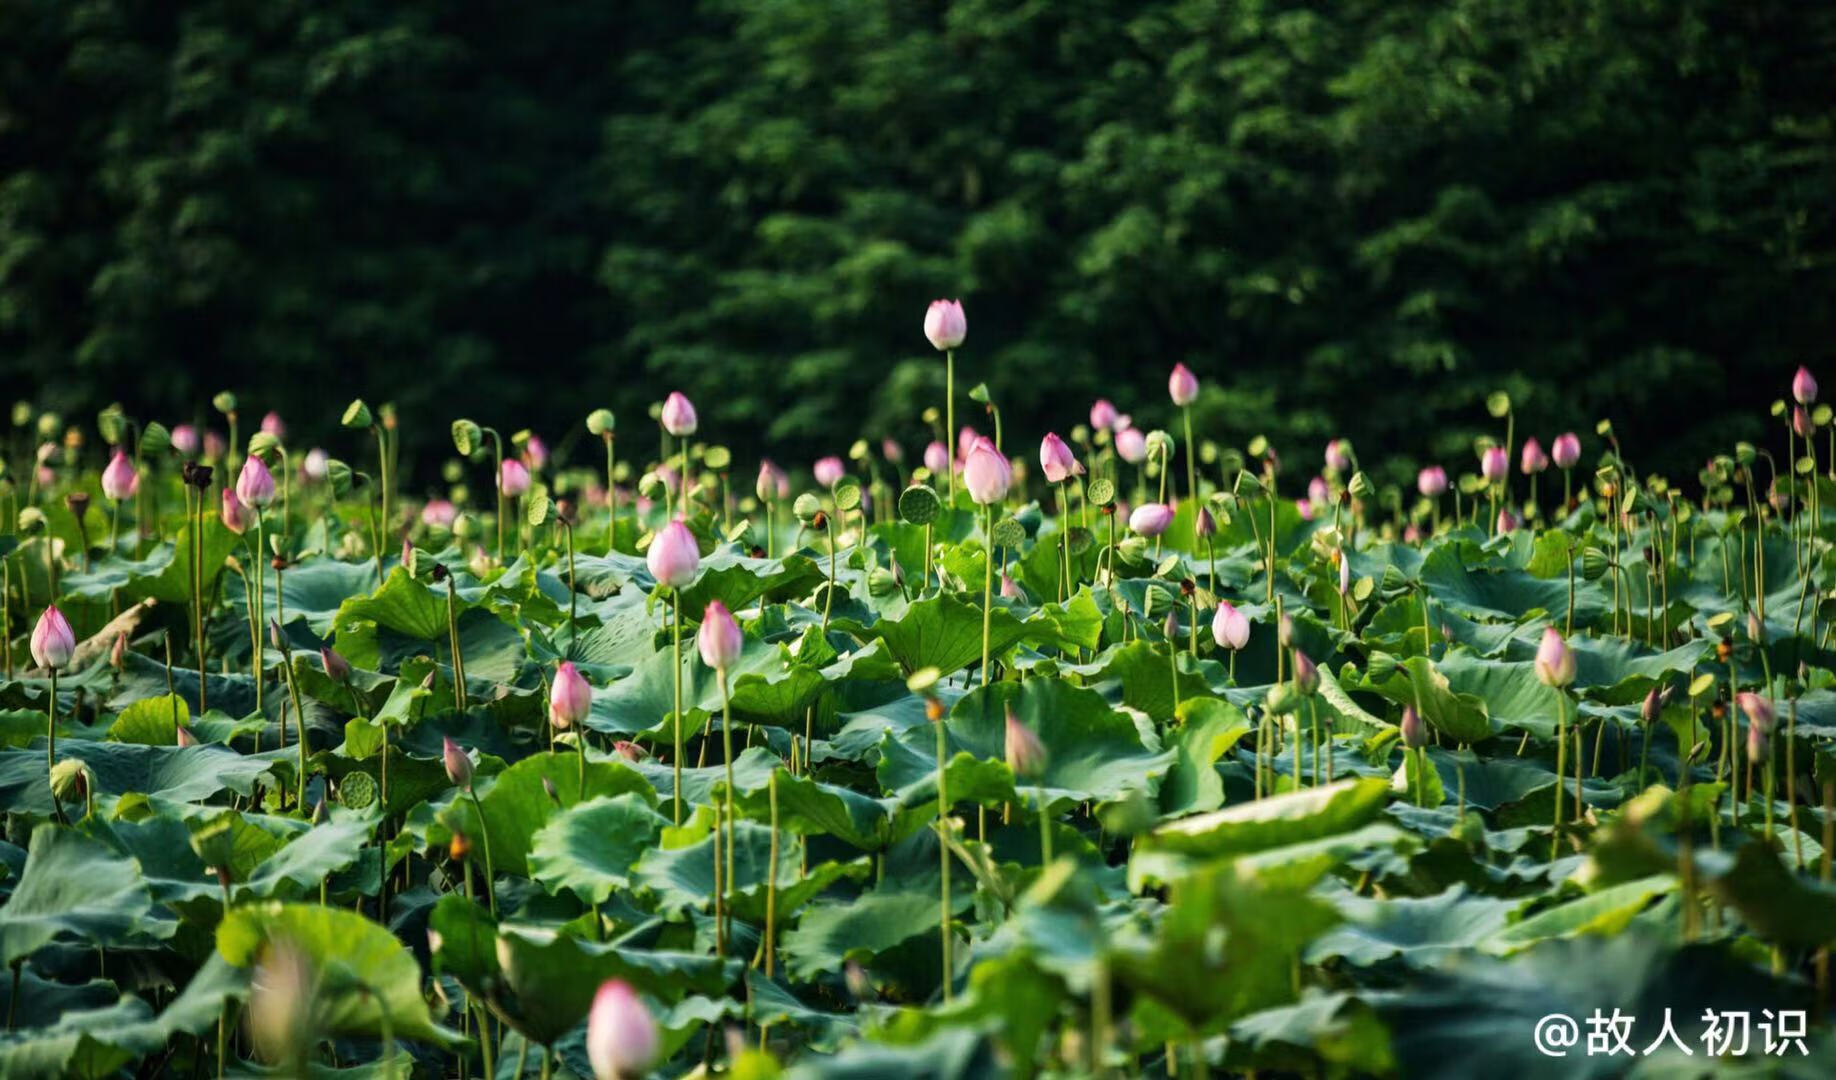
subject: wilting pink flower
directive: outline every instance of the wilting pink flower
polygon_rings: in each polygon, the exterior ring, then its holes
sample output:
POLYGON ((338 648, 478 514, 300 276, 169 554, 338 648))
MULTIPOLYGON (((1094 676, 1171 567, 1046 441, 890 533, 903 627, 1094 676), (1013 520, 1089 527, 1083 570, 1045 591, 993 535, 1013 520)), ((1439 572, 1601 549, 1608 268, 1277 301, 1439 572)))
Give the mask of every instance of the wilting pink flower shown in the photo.
POLYGON ((661 1047, 658 1026, 647 1008, 631 987, 621 980, 611 979, 600 985, 589 1013, 585 1043, 588 1056, 596 1080, 636 1080, 647 1073, 659 1054, 661 1047))
POLYGON ((788 477, 769 459, 762 459, 755 485, 755 494, 762 503, 769 503, 788 495, 788 477))
POLYGON ((1514 532, 1521 524, 1518 518, 1509 507, 1501 507, 1498 513, 1495 525, 1496 533, 1503 534, 1514 532))
POLYGON ((549 459, 549 452, 544 441, 538 436, 532 435, 525 441, 522 459, 526 466, 533 472, 539 472, 545 467, 549 459))
POLYGON ((818 460, 813 467, 813 473, 818 484, 823 487, 832 487, 845 475, 845 466, 839 457, 833 456, 828 456, 818 460))
POLYGON ((950 470, 951 462, 949 451, 941 441, 932 441, 926 446, 923 457, 925 467, 935 476, 947 476, 950 470))
POLYGON ((721 601, 713 600, 707 605, 697 636, 698 647, 705 665, 718 671, 729 669, 739 657, 744 645, 744 635, 737 622, 721 601))
POLYGON ((904 453, 903 448, 897 440, 888 437, 883 439, 881 446, 883 459, 890 463, 896 464, 903 461, 904 453))
POLYGON ((72 658, 76 644, 73 632, 67 620, 54 604, 44 610, 34 627, 29 644, 30 655, 37 666, 59 670, 67 665, 72 658))
POLYGON ((579 672, 573 662, 563 661, 557 666, 551 687, 549 709, 551 722, 556 729, 565 730, 583 721, 590 711, 593 693, 590 685, 579 672))
POLYGON ((1155 537, 1161 535, 1171 524, 1175 516, 1172 506, 1160 503, 1146 503, 1133 510, 1129 517, 1129 526, 1132 531, 1145 537, 1155 537))
POLYGON ((1427 744, 1427 732, 1426 727, 1413 705, 1405 705, 1399 725, 1403 744, 1410 750, 1421 750, 1427 744))
POLYGON ((1520 450, 1520 471, 1526 475, 1533 475, 1545 471, 1551 462, 1536 438, 1531 437, 1526 439, 1520 450))
POLYGON ((1567 686, 1573 682, 1576 671, 1576 662, 1574 653, 1554 626, 1546 627, 1535 657, 1534 666, 1538 679, 1546 685, 1558 688, 1567 686))
POLYGON ((221 492, 221 519, 223 524, 234 533, 242 536, 248 525, 242 505, 233 489, 226 487, 221 492))
POLYGON ((243 504, 260 509, 272 502, 275 495, 275 485, 272 475, 259 456, 251 454, 245 458, 236 483, 236 495, 243 504))
POLYGON ((1811 438, 1814 432, 1814 426, 1808 411, 1802 406, 1793 406, 1791 414, 1791 428, 1801 438, 1807 439, 1811 438))
POLYGON ((1481 473, 1488 482, 1496 483, 1504 479, 1508 471, 1508 455, 1502 446, 1490 446, 1481 454, 1481 473))
POLYGON ((698 419, 694 406, 686 396, 677 390, 669 394, 661 410, 660 419, 665 431, 676 437, 692 436, 698 428, 698 419))
POLYGON ((937 350, 949 350, 959 347, 966 338, 966 317, 961 303, 956 300, 933 300, 927 309, 923 324, 925 336, 937 350))
POLYGON ((523 463, 513 458, 506 458, 501 464, 499 480, 499 490, 502 495, 509 498, 516 498, 527 492, 531 485, 531 479, 529 471, 523 463))
POLYGON ((1048 758, 1048 753, 1043 743, 1032 730, 1020 722, 1012 708, 1008 706, 1005 716, 1005 758, 1016 777, 1034 778, 1044 771, 1048 758))
POLYGON ((1115 436, 1116 451, 1128 464, 1139 464, 1144 461, 1147 455, 1146 436, 1138 428, 1128 427, 1118 431, 1115 436))
POLYGON ((1350 456, 1345 443, 1343 439, 1333 439, 1326 444, 1324 456, 1326 468, 1335 473, 1343 473, 1349 470, 1351 466, 1350 456))
POLYGON ((1305 696, 1312 696, 1318 689, 1320 682, 1320 675, 1316 665, 1304 652, 1297 649, 1293 651, 1293 677, 1295 689, 1305 696))
POLYGON ((424 524, 439 529, 450 529, 456 520, 457 512, 456 506, 448 499, 430 499, 422 509, 421 518, 424 524))
POLYGON ((306 479, 313 481, 324 480, 328 474, 329 464, 329 457, 322 448, 313 448, 304 456, 301 467, 302 472, 306 479))
POLYGON ((1043 473, 1048 483, 1058 484, 1063 482, 1073 475, 1079 474, 1082 470, 1069 446, 1056 433, 1048 433, 1041 442, 1040 459, 1043 473))
POLYGON ((462 789, 468 789, 471 785, 474 772, 474 765, 464 749, 448 735, 443 740, 442 758, 446 774, 454 785, 462 789))
POLYGON ((1423 468, 1418 472, 1417 485, 1421 495, 1428 498, 1438 498, 1447 491, 1449 484, 1447 474, 1441 466, 1435 465, 1423 468))
POLYGON ((1819 387, 1816 379, 1806 367, 1800 365, 1792 381, 1792 392, 1794 400, 1799 404, 1807 406, 1814 403, 1817 399, 1819 387))
POLYGON ((1221 602, 1212 619, 1212 631, 1214 639, 1219 646, 1234 651, 1244 648, 1247 644, 1250 632, 1250 623, 1243 613, 1228 602, 1221 602))
POLYGON ((124 449, 116 448, 109 464, 102 473, 100 483, 103 496, 118 502, 134 497, 138 488, 138 471, 124 449))
POLYGON ((694 535, 679 516, 670 522, 656 535, 647 552, 646 559, 648 568, 657 583, 675 589, 680 589, 694 583, 699 567, 699 549, 694 535))
POLYGON ((286 432, 286 425, 277 411, 270 411, 264 415, 260 425, 261 431, 272 436, 277 440, 284 439, 286 432))
POLYGON ((1174 404, 1183 408, 1189 405, 1198 395, 1199 385, 1195 375, 1182 363, 1178 363, 1170 374, 1168 384, 1169 394, 1174 404))
POLYGON ((1308 490, 1308 497, 1311 502, 1323 506, 1329 504, 1331 500, 1331 494, 1330 487, 1325 479, 1320 476, 1315 476, 1309 481, 1308 490))
POLYGON ((1006 497, 1012 481, 1010 465, 995 447, 991 440, 979 438, 971 450, 964 464, 964 483, 973 501, 984 506, 1000 502, 1006 497))
POLYGON ((1581 454, 1581 449, 1578 437, 1574 432, 1568 432, 1556 437, 1552 444, 1551 451, 1552 460, 1557 467, 1565 470, 1573 468, 1579 461, 1581 454))
POLYGON ((1093 431, 1111 430, 1115 427, 1119 414, 1117 409, 1108 399, 1099 398, 1092 404, 1089 414, 1089 422, 1093 431))
POLYGON ((170 434, 170 440, 172 445, 180 454, 189 456, 197 453, 200 444, 197 429, 191 424, 181 424, 174 427, 170 434))

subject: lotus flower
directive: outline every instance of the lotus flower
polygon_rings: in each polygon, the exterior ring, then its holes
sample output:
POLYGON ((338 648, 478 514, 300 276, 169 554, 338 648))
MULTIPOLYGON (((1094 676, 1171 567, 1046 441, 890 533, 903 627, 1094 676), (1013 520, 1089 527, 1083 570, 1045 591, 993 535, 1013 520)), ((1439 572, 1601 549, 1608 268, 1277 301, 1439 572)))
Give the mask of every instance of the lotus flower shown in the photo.
POLYGON ((1413 705, 1405 705, 1399 725, 1403 744, 1410 750, 1421 750, 1427 743, 1427 733, 1426 726, 1413 705))
POLYGON ((680 438, 695 434, 698 427, 698 419, 694 406, 686 396, 677 390, 669 394, 665 401, 660 414, 660 421, 665 430, 672 436, 680 438))
POLYGON ((1325 506, 1331 502, 1331 490, 1327 481, 1322 476, 1315 476, 1309 481, 1308 490, 1308 499, 1317 506, 1325 506))
POLYGON ((532 435, 525 441, 522 459, 526 466, 533 472, 539 472, 545 467, 549 459, 549 452, 544 441, 538 436, 532 435))
POLYGON ((103 495, 116 503, 134 497, 138 489, 139 478, 138 471, 124 449, 117 448, 101 476, 100 483, 103 495))
POLYGON ((36 623, 30 638, 29 651, 35 664, 44 668, 61 669, 70 663, 76 644, 73 632, 67 620, 54 604, 45 609, 36 623))
POLYGON ((269 411, 262 419, 260 425, 260 431, 269 435, 278 440, 283 440, 286 433, 286 426, 282 418, 277 411, 269 411))
POLYGON ((1293 653, 1293 679, 1296 690, 1304 696, 1311 696, 1319 689, 1320 677, 1316 664, 1303 652, 1297 649, 1293 653))
POLYGON ((924 465, 929 472, 935 476, 948 476, 951 466, 951 458, 947 447, 940 441, 932 441, 926 446, 923 457, 924 465))
POLYGON ((1118 409, 1107 399, 1099 398, 1092 404, 1089 414, 1089 422, 1093 431, 1110 430, 1114 428, 1119 417, 1118 409))
POLYGON ((1803 406, 1793 406, 1791 414, 1791 428, 1802 439, 1810 439, 1814 433, 1815 428, 1809 413, 1803 406))
POLYGON ((1250 625, 1246 616, 1238 609, 1228 602, 1221 602, 1213 617, 1212 630, 1214 639, 1219 647, 1235 651, 1240 650, 1246 646, 1250 635, 1250 625))
POLYGON ((432 499, 422 508, 421 517, 423 523, 433 528, 451 530, 457 515, 457 507, 448 499, 432 499))
POLYGON ((1792 394, 1794 399, 1798 404, 1806 406, 1813 404, 1817 400, 1818 392, 1818 382, 1806 367, 1800 365, 1792 381, 1792 394))
POLYGON ((1004 599, 1013 600, 1019 599, 1021 595, 1018 587, 1006 570, 1002 570, 1001 575, 1000 594, 1004 599))
POLYGON ((1736 703, 1751 725, 1766 734, 1771 732, 1775 718, 1774 707, 1768 698, 1749 690, 1736 695, 1736 703))
POLYGON ((1526 475, 1533 475, 1545 471, 1551 462, 1536 438, 1530 437, 1523 444, 1520 451, 1520 471, 1526 475))
POLYGON ((661 530, 652 541, 646 556, 647 565, 656 583, 679 590, 693 583, 699 568, 699 549, 694 536, 679 515, 661 530))
POLYGON ((557 730, 566 730, 584 720, 590 710, 593 694, 591 686, 579 672, 573 662, 563 661, 557 666, 551 687, 549 709, 551 722, 557 730))
POLYGON ((1169 394, 1174 404, 1183 408, 1190 405, 1196 399, 1199 389, 1198 381, 1193 373, 1182 363, 1178 363, 1170 374, 1168 384, 1169 394))
POLYGON ((1502 446, 1487 447, 1481 456, 1481 472, 1485 479, 1492 483, 1498 483, 1504 479, 1508 471, 1508 455, 1502 446))
POLYGON ((1147 447, 1146 436, 1138 428, 1126 427, 1116 432, 1115 443, 1117 453, 1129 464, 1139 464, 1144 461, 1147 455, 1147 447))
POLYGON ((890 463, 897 464, 903 461, 904 453, 903 448, 899 442, 889 437, 882 440, 881 449, 883 459, 890 463))
POLYGON ((243 504, 260 509, 272 502, 275 495, 275 483, 270 472, 258 455, 251 454, 245 458, 236 483, 236 495, 243 504))
POLYGON ((959 462, 965 461, 977 442, 983 437, 972 427, 965 425, 959 429, 957 435, 956 456, 959 462))
POLYGON ((1326 468, 1333 473, 1343 473, 1349 470, 1351 466, 1350 456, 1345 441, 1341 439, 1333 439, 1326 444, 1324 458, 1326 468))
POLYGON ((1160 536, 1172 523, 1175 513, 1171 506, 1161 503, 1146 503, 1133 510, 1128 519, 1130 529, 1139 535, 1150 538, 1160 536))
POLYGON ((835 456, 828 456, 818 460, 813 467, 813 473, 818 484, 823 487, 833 487, 845 474, 845 467, 841 459, 835 456))
POLYGON ((1041 442, 1040 456, 1042 471, 1048 483, 1061 484, 1073 475, 1081 474, 1082 470, 1069 446, 1056 433, 1048 433, 1041 442))
POLYGON ((225 487, 221 494, 221 519, 224 525, 237 535, 243 535, 248 525, 242 505, 233 489, 225 487))
POLYGON ((449 736, 444 736, 443 740, 442 757, 446 773, 452 784, 461 789, 469 789, 474 775, 474 764, 463 748, 449 736))
POLYGON ((1749 760, 1756 764, 1762 764, 1768 759, 1770 751, 1770 730, 1757 724, 1749 725, 1746 735, 1746 749, 1749 760))
POLYGON ((1419 493, 1425 498, 1438 498, 1448 490, 1449 483, 1446 471, 1440 466, 1434 465, 1423 468, 1418 472, 1417 485, 1419 493))
POLYGON ((788 495, 788 477, 769 459, 762 459, 755 485, 755 494, 761 503, 770 503, 788 495))
POLYGON ((302 473, 310 481, 323 481, 329 473, 329 457, 322 448, 313 448, 303 458, 301 468, 302 473))
POLYGON ((984 506, 1000 502, 1007 494, 1012 481, 1011 467, 1007 461, 996 449, 992 441, 979 437, 964 463, 964 484, 974 502, 984 506))
POLYGON ((586 1049, 596 1080, 634 1080, 646 1074, 659 1055, 661 1044, 658 1026, 647 1008, 631 987, 621 980, 613 979, 601 984, 594 999, 587 1021, 586 1049))
POLYGON ((698 648, 705 665, 718 671, 728 670, 739 657, 744 645, 744 634, 735 619, 721 601, 713 600, 707 605, 697 636, 698 648))
POLYGON ((1039 776, 1045 768, 1048 758, 1047 750, 1037 735, 1029 728, 1021 723, 1010 705, 1005 711, 1005 758, 1016 777, 1031 778, 1039 776))
POLYGON ((1554 464, 1559 468, 1566 470, 1573 468, 1579 461, 1581 454, 1580 442, 1577 435, 1571 431, 1556 437, 1552 444, 1551 455, 1554 464))
POLYGON ((1295 502, 1297 513, 1303 521, 1310 522, 1315 518, 1315 503, 1307 499, 1297 499, 1295 502))
POLYGON ((523 463, 513 458, 507 458, 501 463, 499 479, 499 492, 507 498, 516 498, 528 491, 531 485, 530 473, 523 463))
POLYGON ((1575 655, 1555 627, 1551 626, 1546 628, 1535 656, 1534 667, 1538 679, 1546 685, 1557 688, 1566 687, 1573 682, 1576 670, 1575 655))
POLYGON ((926 312, 923 325, 926 338, 939 351, 950 350, 959 347, 966 338, 966 317, 960 301, 940 299, 931 302, 926 312))
POLYGON ((198 452, 200 444, 197 429, 191 424, 181 424, 174 427, 170 434, 170 440, 172 445, 181 455, 188 456, 194 455, 198 452))

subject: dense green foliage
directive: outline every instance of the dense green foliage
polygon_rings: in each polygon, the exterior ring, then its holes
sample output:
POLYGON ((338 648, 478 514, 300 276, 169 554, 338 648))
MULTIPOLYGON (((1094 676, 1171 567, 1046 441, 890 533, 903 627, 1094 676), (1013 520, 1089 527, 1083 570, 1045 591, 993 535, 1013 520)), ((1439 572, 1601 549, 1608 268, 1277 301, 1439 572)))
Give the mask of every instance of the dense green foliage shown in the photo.
POLYGON ((326 383, 400 404, 410 462, 439 444, 442 418, 460 412, 555 433, 576 429, 584 398, 634 423, 668 386, 701 386, 704 412, 745 452, 770 441, 795 461, 872 431, 918 438, 917 404, 936 402, 943 372, 916 330, 926 298, 963 295, 972 326, 962 368, 1022 420, 1073 415, 1101 391, 1152 423, 1165 369, 1184 359, 1208 385, 1199 415, 1219 439, 1352 437, 1371 454, 1463 456, 1475 393, 1507 385, 1530 431, 1610 414, 1648 462, 1682 474, 1714 446, 1757 432, 1767 387, 1832 339, 1835 170, 1829 103, 1836 10, 1795 0, 1212 2, 1208 0, 860 3, 844 0, 515 6, 438 2, 16 0, 0 5, 0 389, 75 413, 121 398, 135 413, 185 417, 225 387, 259 411, 326 383))

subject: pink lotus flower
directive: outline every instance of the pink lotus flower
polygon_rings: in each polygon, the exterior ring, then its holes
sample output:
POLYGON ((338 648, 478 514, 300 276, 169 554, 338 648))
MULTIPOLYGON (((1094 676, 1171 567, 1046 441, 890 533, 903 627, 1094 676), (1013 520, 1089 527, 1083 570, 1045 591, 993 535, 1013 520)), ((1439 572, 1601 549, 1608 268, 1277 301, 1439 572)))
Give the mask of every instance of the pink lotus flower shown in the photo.
POLYGON ((449 499, 430 499, 422 509, 421 516, 423 523, 433 528, 450 530, 457 518, 457 508, 449 499))
POLYGON ((1144 461, 1147 455, 1146 437, 1139 429, 1128 427, 1116 432, 1115 443, 1117 453, 1129 464, 1139 464, 1144 461))
POLYGON ((34 627, 29 644, 30 654, 35 664, 43 668, 61 669, 71 662, 76 644, 73 632, 65 617, 54 604, 44 610, 34 627))
POLYGON ((1195 375, 1182 363, 1178 363, 1170 374, 1168 384, 1170 397, 1175 405, 1183 408, 1189 405, 1198 396, 1199 385, 1195 375))
POLYGON ((1345 441, 1341 439, 1332 439, 1326 445, 1324 457, 1326 468, 1333 473, 1343 473, 1349 470, 1351 466, 1351 460, 1345 441))
POLYGON ((286 433, 286 425, 277 411, 270 411, 264 415, 260 425, 260 431, 270 435, 279 440, 283 440, 286 433))
POLYGON ((442 758, 446 774, 454 785, 462 789, 469 789, 474 775, 474 765, 467 753, 449 735, 443 738, 442 758))
POLYGON ((578 671, 573 662, 563 661, 557 666, 550 692, 549 710, 551 722, 557 730, 566 730, 583 721, 590 711, 593 693, 591 686, 578 671))
POLYGON ((979 437, 964 463, 964 483, 973 501, 985 506, 1000 502, 1006 497, 1012 481, 1011 468, 1008 462, 996 449, 992 441, 979 437))
POLYGON ((1243 613, 1228 602, 1221 602, 1212 619, 1212 631, 1214 639, 1219 647, 1235 651, 1240 650, 1246 646, 1249 638, 1250 626, 1248 619, 1243 613))
POLYGON ((637 1080, 648 1072, 662 1049, 657 1023, 631 987, 621 980, 611 979, 600 985, 589 1012, 585 1045, 596 1080, 637 1080))
POLYGON ((1119 416, 1118 410, 1108 399, 1099 398, 1092 404, 1089 414, 1089 421, 1093 432, 1114 429, 1119 416))
POLYGON ((1546 628, 1534 660, 1534 668, 1538 679, 1546 685, 1557 688, 1566 687, 1573 682, 1576 672, 1576 662, 1574 654, 1558 631, 1552 626, 1546 628))
POLYGON ((501 463, 499 481, 499 493, 508 498, 516 498, 528 491, 532 483, 529 471, 523 463, 513 458, 507 458, 501 463))
POLYGON ((755 494, 762 503, 770 503, 789 495, 788 477, 769 459, 762 459, 755 485, 755 494))
POLYGON ((236 496, 243 504, 260 509, 272 502, 275 495, 275 482, 270 472, 259 456, 251 454, 245 458, 236 483, 236 496))
POLYGON ((935 348, 941 351, 954 349, 960 346, 966 337, 966 317, 960 301, 940 299, 932 301, 926 312, 923 326, 925 336, 935 348))
POLYGON ((1146 503, 1133 510, 1128 519, 1129 528, 1139 535, 1150 538, 1160 536, 1171 524, 1175 515, 1173 507, 1160 503, 1146 503))
POLYGON ((171 430, 170 439, 173 448, 183 455, 188 456, 196 454, 199 448, 199 438, 197 430, 192 424, 181 424, 176 426, 171 430))
POLYGON ((1043 772, 1048 760, 1048 753, 1043 743, 1031 729, 1021 723, 1010 705, 1006 710, 1004 748, 1005 758, 1016 777, 1035 778, 1043 772))
POLYGON ((1330 486, 1322 476, 1316 476, 1309 481, 1308 490, 1308 497, 1311 502, 1320 506, 1328 505, 1331 500, 1330 486))
POLYGON ((1481 472, 1486 480, 1493 483, 1503 480, 1508 472, 1508 455, 1502 446, 1490 446, 1481 454, 1481 472))
POLYGON ((1438 498, 1448 490, 1449 482, 1445 470, 1437 465, 1422 468, 1418 473, 1417 486, 1421 495, 1427 498, 1438 498))
POLYGON ((721 601, 713 600, 707 605, 697 636, 697 642, 702 659, 707 666, 718 671, 726 671, 739 657, 744 645, 744 635, 736 621, 721 601))
POLYGON ((544 441, 539 436, 531 435, 525 442, 522 457, 524 463, 531 472, 539 472, 545 467, 549 459, 549 452, 544 441))
POLYGON ((951 465, 951 461, 949 451, 941 441, 932 441, 926 446, 923 457, 925 467, 934 476, 948 476, 951 465))
POLYGON ((845 467, 841 459, 836 456, 828 456, 818 460, 813 467, 813 473, 818 484, 823 487, 833 487, 845 474, 845 467))
POLYGON ((1806 367, 1800 365, 1792 381, 1792 392, 1794 400, 1799 404, 1807 406, 1814 403, 1817 399, 1819 389, 1817 381, 1806 367))
POLYGON ((101 476, 100 484, 103 495, 116 503, 135 497, 139 482, 138 471, 123 449, 117 448, 101 476))
POLYGON ((1579 461, 1581 454, 1581 448, 1578 437, 1574 432, 1567 432, 1557 437, 1552 443, 1551 452, 1553 463, 1559 468, 1566 470, 1573 468, 1579 461))
POLYGON ((686 437, 694 434, 698 428, 698 419, 694 406, 685 395, 678 391, 669 394, 661 410, 660 419, 665 431, 676 437, 686 437))
POLYGON ((655 537, 646 554, 647 567, 657 584, 676 589, 684 588, 694 582, 699 568, 699 549, 695 537, 679 515, 664 527, 655 537))
POLYGON ((1545 471, 1551 462, 1536 438, 1531 437, 1526 439, 1520 450, 1520 471, 1526 475, 1533 475, 1545 471))
POLYGON ((244 534, 248 525, 242 505, 233 489, 225 487, 221 494, 221 521, 229 530, 238 535, 244 534))
POLYGON ((1083 471, 1070 448, 1056 433, 1048 433, 1041 442, 1040 459, 1043 473, 1048 483, 1058 484, 1083 471))

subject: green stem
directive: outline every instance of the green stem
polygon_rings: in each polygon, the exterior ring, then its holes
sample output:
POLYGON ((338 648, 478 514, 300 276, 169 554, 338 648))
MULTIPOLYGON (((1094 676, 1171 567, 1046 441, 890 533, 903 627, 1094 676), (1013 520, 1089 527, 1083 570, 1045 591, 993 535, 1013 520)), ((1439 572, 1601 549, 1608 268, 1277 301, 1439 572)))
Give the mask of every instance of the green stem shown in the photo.
POLYGON ((1556 772, 1557 782, 1555 793, 1555 804, 1552 828, 1551 853, 1550 858, 1552 862, 1557 858, 1559 850, 1559 831, 1562 818, 1563 791, 1565 784, 1564 776, 1566 760, 1567 704, 1565 692, 1558 691, 1558 727, 1557 734, 1558 752, 1556 772))
POLYGON ((981 670, 981 680, 984 687, 988 685, 990 678, 990 652, 991 606, 995 552, 992 535, 993 508, 992 503, 985 508, 985 522, 984 537, 986 545, 981 670))
POLYGON ((944 442, 949 462, 948 469, 949 475, 948 488, 951 505, 954 506, 956 491, 956 482, 954 462, 957 434, 954 419, 954 349, 946 350, 946 428, 944 442))
POLYGON ((940 924, 943 998, 946 1005, 951 1002, 953 995, 953 943, 950 927, 951 904, 950 897, 951 863, 948 846, 948 804, 946 780, 947 734, 944 719, 935 720, 937 731, 937 767, 938 809, 937 826, 940 855, 940 924))
POLYGON ((474 788, 468 785, 467 792, 473 803, 478 819, 485 865, 484 886, 491 915, 495 919, 497 915, 494 886, 494 868, 492 858, 488 823, 483 812, 482 807, 474 788))
POLYGON ((674 738, 673 772, 674 776, 674 822, 678 827, 682 823, 684 804, 683 794, 682 763, 684 755, 684 736, 682 722, 682 615, 679 591, 671 589, 671 604, 673 611, 673 642, 674 714, 673 718, 674 738))

